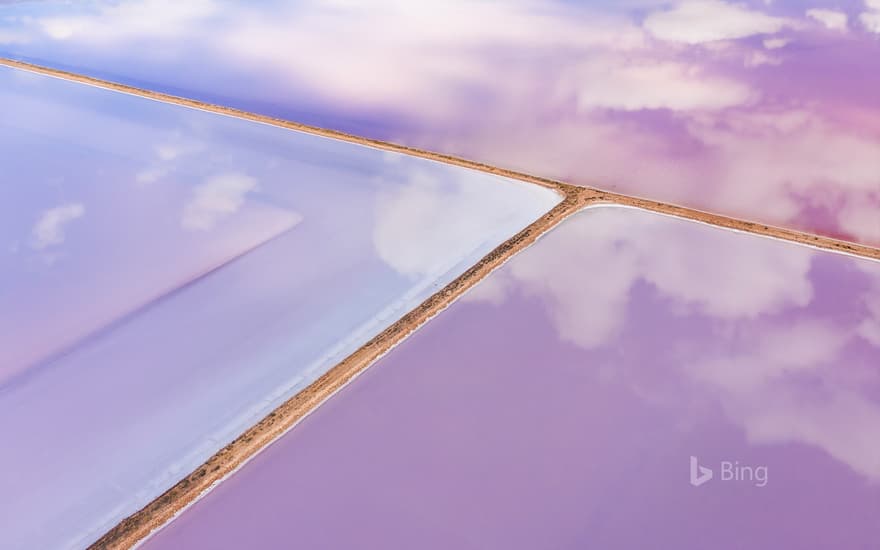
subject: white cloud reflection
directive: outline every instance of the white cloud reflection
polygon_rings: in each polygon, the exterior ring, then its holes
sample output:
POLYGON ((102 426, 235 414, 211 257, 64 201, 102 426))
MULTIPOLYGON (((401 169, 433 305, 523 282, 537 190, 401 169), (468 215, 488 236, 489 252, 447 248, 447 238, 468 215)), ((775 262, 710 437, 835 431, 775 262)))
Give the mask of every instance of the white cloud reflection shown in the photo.
POLYGON ((692 44, 741 38, 761 34, 772 34, 778 32, 791 23, 785 19, 771 16, 755 10, 751 10, 739 4, 725 2, 718 0, 689 0, 678 4, 672 9, 651 13, 644 21, 645 28, 653 35, 662 40, 692 44))
POLYGON ((769 50, 779 49, 784 47, 790 43, 790 39, 778 37, 774 38, 770 38, 764 39, 762 43, 765 48, 769 50))
POLYGON ((846 31, 848 27, 848 17, 846 13, 835 10, 815 8, 806 11, 807 16, 821 23, 829 30, 846 31))
POLYGON ((178 131, 173 133, 172 137, 166 141, 160 143, 154 147, 155 161, 148 167, 138 172, 135 177, 137 183, 143 185, 154 184, 180 168, 185 163, 181 162, 182 158, 199 153, 203 153, 206 149, 205 145, 198 140, 181 138, 181 133, 178 131))
POLYGON ((65 229, 67 225, 85 214, 84 204, 78 203, 70 203, 49 209, 43 212, 33 228, 31 235, 31 245, 33 249, 40 250, 62 244, 65 240, 65 229))
POLYGON ((858 384, 878 380, 878 372, 868 364, 864 374, 868 380, 855 381, 847 375, 847 370, 858 370, 859 364, 847 364, 841 355, 852 334, 849 329, 805 316, 788 324, 769 324, 753 327, 747 337, 753 350, 744 353, 713 358, 689 366, 687 372, 695 379, 716 391, 729 417, 743 427, 750 442, 758 444, 804 443, 818 447, 872 481, 880 481, 880 455, 876 445, 880 438, 880 406, 865 395, 858 384))
POLYGON ((880 0, 865 0, 865 6, 867 9, 859 15, 859 19, 864 27, 871 32, 880 34, 880 0))
POLYGON ((486 241, 512 235, 524 227, 521 218, 525 210, 532 210, 536 218, 561 200, 555 193, 541 187, 512 181, 499 181, 497 177, 475 172, 450 171, 436 164, 437 170, 402 168, 407 177, 405 183, 387 185, 377 198, 373 242, 378 255, 397 272, 410 277, 438 277, 466 258, 473 258, 474 252, 483 248, 486 241))
POLYGON ((691 223, 671 220, 663 216, 642 213, 626 216, 620 215, 618 208, 596 207, 566 222, 564 227, 545 236, 539 244, 519 256, 506 272, 481 283, 467 299, 498 303, 503 289, 522 288, 524 292, 540 294, 551 306, 550 313, 562 338, 587 349, 603 345, 615 336, 625 319, 626 306, 633 286, 640 281, 650 284, 660 293, 690 311, 723 319, 752 319, 791 307, 804 307, 813 297, 813 288, 808 277, 813 251, 805 247, 791 247, 770 239, 745 238, 737 233, 713 230, 695 231, 691 223), (571 265, 595 267, 587 271, 565 268, 571 265))
POLYGON ((38 19, 38 24, 44 33, 55 40, 65 41, 74 39, 85 42, 112 43, 135 40, 141 37, 155 37, 184 36, 192 23, 211 15, 216 10, 217 4, 212 0, 188 0, 184 2, 173 0, 139 0, 131 2, 111 3, 98 3, 96 13, 82 15, 60 16, 51 16, 38 19))
POLYGON ((220 220, 237 212, 244 204, 246 195, 258 188, 257 180, 245 174, 237 173, 228 173, 214 176, 198 186, 194 187, 190 201, 185 205, 180 225, 187 229, 204 231, 212 229, 220 220))
MULTIPOLYGON (((702 227, 694 223, 621 207, 596 207, 573 217, 473 289, 464 300, 500 305, 513 294, 537 297, 561 339, 588 351, 606 352, 653 345, 651 337, 639 342, 620 340, 622 331, 640 330, 637 316, 661 311, 689 322, 687 331, 663 331, 662 349, 656 349, 658 365, 671 365, 664 379, 676 378, 669 400, 679 403, 718 402, 730 421, 741 427, 753 444, 801 443, 817 447, 872 481, 880 481, 880 404, 868 394, 880 381, 876 354, 865 353, 860 337, 880 346, 880 263, 835 256, 836 261, 857 266, 871 284, 869 292, 853 291, 867 306, 863 319, 840 320, 812 307, 815 290, 809 274, 814 261, 822 252, 773 240, 702 227), (652 298, 633 294, 638 285, 648 285, 652 298)), ((621 358, 614 363, 623 378, 632 381, 640 394, 661 392, 670 386, 651 382, 657 378, 645 374, 651 366, 621 358)), ((820 289, 824 298, 834 285, 825 282, 820 289)))
POLYGON ((619 60, 612 63, 598 62, 583 64, 580 70, 580 81, 576 93, 578 105, 582 111, 596 108, 635 111, 647 109, 696 110, 715 110, 745 104, 755 99, 756 93, 748 86, 735 80, 705 74, 699 66, 665 62, 630 64, 619 60))

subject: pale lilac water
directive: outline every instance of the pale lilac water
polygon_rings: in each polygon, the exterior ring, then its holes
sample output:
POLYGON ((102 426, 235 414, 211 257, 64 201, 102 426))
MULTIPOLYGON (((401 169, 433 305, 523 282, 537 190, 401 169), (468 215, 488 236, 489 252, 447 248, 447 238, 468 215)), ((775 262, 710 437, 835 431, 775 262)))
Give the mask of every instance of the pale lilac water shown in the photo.
POLYGON ((82 548, 179 481, 230 441, 560 201, 550 189, 407 156, 172 105, 7 68, 0 68, 0 425, 0 548, 82 548))

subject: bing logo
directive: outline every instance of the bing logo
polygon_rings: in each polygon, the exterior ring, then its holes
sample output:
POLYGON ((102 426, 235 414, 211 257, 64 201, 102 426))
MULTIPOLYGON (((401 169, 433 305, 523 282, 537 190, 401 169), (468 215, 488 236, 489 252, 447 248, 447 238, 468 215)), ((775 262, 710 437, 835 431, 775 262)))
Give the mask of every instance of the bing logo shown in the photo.
MULTIPOLYGON (((720 472, 719 481, 726 481, 750 482, 757 487, 763 487, 767 485, 769 477, 768 466, 752 466, 740 465, 738 461, 722 461, 718 470, 720 472)), ((715 476, 715 472, 711 468, 700 465, 699 460, 696 456, 690 455, 690 484, 695 487, 699 487, 712 480, 715 476)))

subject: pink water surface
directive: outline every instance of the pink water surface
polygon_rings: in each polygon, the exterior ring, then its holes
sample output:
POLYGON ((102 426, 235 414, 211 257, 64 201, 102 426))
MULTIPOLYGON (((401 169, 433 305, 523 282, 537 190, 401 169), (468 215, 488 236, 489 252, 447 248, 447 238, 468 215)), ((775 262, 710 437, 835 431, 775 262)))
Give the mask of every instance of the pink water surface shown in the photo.
POLYGON ((604 207, 581 212, 515 258, 402 344, 149 540, 147 550, 186 548, 467 549, 603 548, 608 549, 876 548, 880 531, 880 264, 630 209, 604 207), (766 482, 723 480, 721 461, 767 470, 766 482), (715 471, 715 479, 695 488, 689 481, 690 456, 715 471))

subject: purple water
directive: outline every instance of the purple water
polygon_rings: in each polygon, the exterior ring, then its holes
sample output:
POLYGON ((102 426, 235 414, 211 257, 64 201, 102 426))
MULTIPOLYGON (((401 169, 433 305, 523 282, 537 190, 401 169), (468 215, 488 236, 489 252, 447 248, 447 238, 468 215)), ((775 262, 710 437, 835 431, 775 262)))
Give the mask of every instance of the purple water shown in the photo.
POLYGON ((875 548, 880 532, 880 264, 631 209, 602 206, 579 213, 506 264, 146 542, 146 549, 197 548, 598 548, 618 549, 875 548), (691 456, 715 477, 694 487, 690 477, 691 456))

